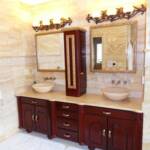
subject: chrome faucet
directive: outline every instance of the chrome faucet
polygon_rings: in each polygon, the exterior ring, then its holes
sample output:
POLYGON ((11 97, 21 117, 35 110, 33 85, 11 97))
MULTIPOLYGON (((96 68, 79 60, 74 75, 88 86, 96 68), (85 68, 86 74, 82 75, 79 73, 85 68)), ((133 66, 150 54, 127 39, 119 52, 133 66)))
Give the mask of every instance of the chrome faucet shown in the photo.
POLYGON ((119 79, 116 83, 116 85, 120 85, 121 81, 119 79))
POLYGON ((44 79, 45 81, 50 80, 54 81, 55 79, 56 81, 56 77, 44 77, 44 79))
POLYGON ((115 81, 116 80, 112 80, 111 82, 113 85, 117 85, 116 86, 121 84, 121 80, 115 81))

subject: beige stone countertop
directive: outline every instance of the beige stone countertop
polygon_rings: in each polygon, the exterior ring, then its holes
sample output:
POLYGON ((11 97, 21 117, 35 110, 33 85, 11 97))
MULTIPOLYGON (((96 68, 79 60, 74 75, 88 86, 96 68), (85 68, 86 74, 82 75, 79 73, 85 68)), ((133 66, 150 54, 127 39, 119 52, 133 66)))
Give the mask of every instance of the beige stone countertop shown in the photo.
POLYGON ((150 143, 143 143, 143 150, 150 150, 150 143))
POLYGON ((126 100, 119 102, 115 102, 108 99, 102 95, 88 94, 84 94, 83 96, 77 97, 66 96, 65 92, 58 92, 54 91, 47 93, 38 93, 31 89, 28 89, 28 90, 24 92, 20 92, 16 93, 16 96, 28 97, 33 98, 42 99, 52 101, 64 102, 68 103, 72 103, 80 105, 94 106, 99 107, 109 108, 123 110, 131 111, 135 112, 142 113, 142 101, 141 99, 129 98, 126 100))

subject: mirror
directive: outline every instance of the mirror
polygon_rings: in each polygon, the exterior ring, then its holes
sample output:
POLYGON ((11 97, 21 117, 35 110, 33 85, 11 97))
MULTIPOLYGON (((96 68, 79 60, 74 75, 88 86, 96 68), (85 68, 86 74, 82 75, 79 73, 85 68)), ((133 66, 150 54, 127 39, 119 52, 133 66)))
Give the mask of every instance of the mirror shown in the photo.
POLYGON ((126 23, 106 25, 91 27, 91 35, 90 39, 91 45, 91 70, 93 71, 108 72, 135 72, 136 70, 135 56, 136 52, 137 36, 137 22, 129 22, 131 23, 126 23))
POLYGON ((43 33, 37 34, 35 35, 36 43, 37 61, 38 70, 41 71, 53 71, 57 72, 64 71, 65 69, 64 52, 64 37, 63 32, 52 32, 50 33, 43 33))

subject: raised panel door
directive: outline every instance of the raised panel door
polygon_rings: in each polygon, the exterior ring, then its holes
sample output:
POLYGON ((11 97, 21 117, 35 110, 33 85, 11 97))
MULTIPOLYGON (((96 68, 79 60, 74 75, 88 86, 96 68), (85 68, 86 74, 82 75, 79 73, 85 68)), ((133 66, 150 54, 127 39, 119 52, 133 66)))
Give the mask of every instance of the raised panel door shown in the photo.
POLYGON ((108 121, 108 150, 135 150, 135 128, 136 130, 135 126, 136 122, 131 120, 127 120, 121 119, 110 118, 108 121))
POLYGON ((89 114, 88 113, 85 117, 84 128, 85 129, 84 132, 85 142, 89 147, 90 150, 94 150, 96 148, 100 148, 104 150, 106 149, 107 131, 107 122, 106 118, 101 116, 89 114))
POLYGON ((49 125, 49 121, 48 112, 47 108, 38 106, 36 106, 36 114, 35 118, 36 126, 36 131, 38 131, 38 132, 47 134, 49 131, 48 129, 49 125))
POLYGON ((35 116, 34 112, 34 108, 35 110, 34 106, 29 104, 23 103, 22 106, 22 115, 23 121, 22 119, 23 123, 23 127, 29 132, 32 132, 30 131, 34 130, 35 126, 34 125, 34 114, 35 116))

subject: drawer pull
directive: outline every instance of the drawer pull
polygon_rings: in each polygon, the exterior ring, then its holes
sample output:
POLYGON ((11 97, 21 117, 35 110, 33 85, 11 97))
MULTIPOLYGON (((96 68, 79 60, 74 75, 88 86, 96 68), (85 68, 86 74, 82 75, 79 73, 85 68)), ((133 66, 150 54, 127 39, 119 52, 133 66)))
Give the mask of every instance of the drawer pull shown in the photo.
POLYGON ((38 116, 36 114, 35 119, 35 121, 38 122, 38 116))
POLYGON ((104 129, 103 128, 102 133, 103 137, 106 137, 106 130, 104 129))
POLYGON ((80 75, 84 75, 84 72, 81 72, 80 75))
POLYGON ((112 137, 112 133, 109 129, 108 134, 108 138, 111 138, 112 137))
POLYGON ((67 105, 63 105, 62 108, 65 109, 69 109, 71 107, 67 105))
POLYGON ((68 123, 63 123, 64 128, 65 127, 69 127, 71 125, 68 123))
POLYGON ((62 116, 65 117, 70 117, 70 115, 68 114, 63 113, 62 116))
POLYGON ((101 112, 105 115, 111 115, 111 112, 101 112))
POLYGON ((69 134, 64 134, 65 139, 66 138, 70 138, 72 136, 69 134))
POLYGON ((33 101, 32 100, 32 104, 37 104, 37 102, 33 101))

